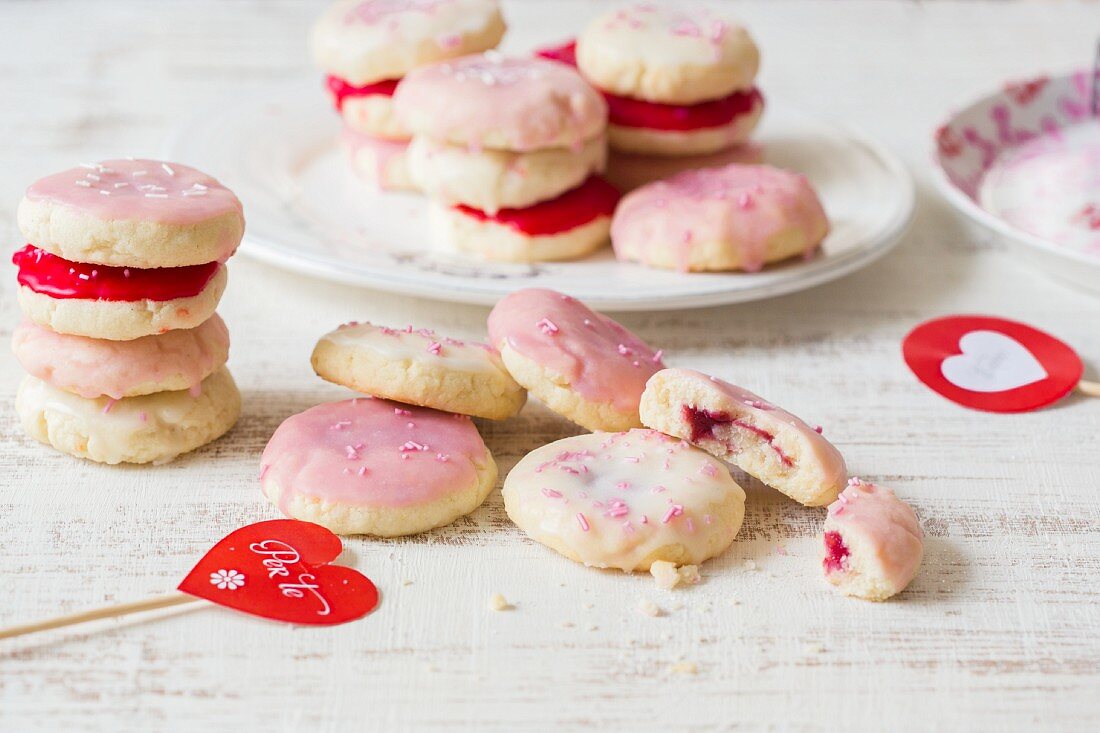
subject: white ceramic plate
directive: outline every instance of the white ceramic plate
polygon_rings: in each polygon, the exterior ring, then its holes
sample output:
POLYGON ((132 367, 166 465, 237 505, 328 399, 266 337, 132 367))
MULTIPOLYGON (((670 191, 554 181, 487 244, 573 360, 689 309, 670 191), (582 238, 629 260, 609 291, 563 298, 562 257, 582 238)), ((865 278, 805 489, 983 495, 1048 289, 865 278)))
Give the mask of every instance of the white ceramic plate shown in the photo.
POLYGON ((802 290, 849 274, 888 252, 904 232, 913 212, 914 188, 908 172, 894 156, 870 140, 772 102, 759 135, 768 162, 805 173, 818 189, 833 226, 820 254, 809 260, 784 263, 759 273, 683 274, 617 262, 608 250, 581 261, 532 265, 488 263, 434 249, 422 196, 376 192, 353 177, 337 141, 340 124, 313 81, 278 86, 258 97, 234 100, 209 111, 177 131, 168 142, 167 157, 210 172, 235 191, 244 203, 248 227, 242 252, 293 271, 365 287, 444 300, 491 305, 514 289, 535 286, 565 291, 599 308, 615 310, 662 310, 750 301, 802 290))
POLYGON ((1100 257, 1060 245, 1024 231, 984 209, 979 203, 981 181, 986 171, 1001 153, 1024 138, 1038 135, 1054 126, 1061 128, 1079 124, 1087 117, 1089 100, 1089 72, 1080 71, 1059 76, 1038 78, 1010 84, 963 107, 935 131, 933 155, 939 187, 951 204, 972 219, 1000 235, 1023 264, 1095 293, 1100 293, 1100 257))

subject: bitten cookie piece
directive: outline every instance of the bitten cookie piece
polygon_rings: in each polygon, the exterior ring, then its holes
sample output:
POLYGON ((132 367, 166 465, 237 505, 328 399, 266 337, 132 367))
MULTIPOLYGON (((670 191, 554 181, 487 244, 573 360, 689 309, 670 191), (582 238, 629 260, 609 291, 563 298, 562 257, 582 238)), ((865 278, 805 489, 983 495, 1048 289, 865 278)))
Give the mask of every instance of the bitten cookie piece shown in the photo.
POLYGON ((260 478, 265 496, 289 517, 317 523, 339 534, 368 534, 391 537, 418 533, 447 524, 479 507, 496 483, 497 466, 469 417, 372 398, 356 399, 319 405, 285 420, 273 434, 262 456, 260 478))
POLYGON ((640 426, 638 404, 647 379, 663 367, 660 353, 615 321, 590 309, 574 297, 546 289, 523 289, 508 295, 493 308, 487 321, 491 342, 498 348, 505 365, 514 378, 551 409, 587 429, 614 431, 640 426))
POLYGON ((613 219, 611 237, 617 258, 656 267, 686 271, 717 271, 734 270, 759 271, 766 264, 798 255, 808 256, 821 244, 829 229, 828 219, 816 194, 805 176, 773 167, 732 164, 724 167, 688 171, 637 189, 624 197, 613 219))
POLYGON ((889 489, 853 478, 834 503, 829 506, 824 526, 822 565, 826 580, 847 595, 874 601, 883 601, 901 592, 916 575, 923 557, 923 534, 915 512, 889 489))
POLYGON ((367 394, 445 411, 499 420, 515 416, 526 402, 526 392, 508 373, 495 350, 486 344, 462 341, 442 336, 429 329, 395 329, 364 323, 348 323, 321 337, 314 349, 310 362, 317 374, 327 380, 367 394))
POLYGON ((601 568, 617 568, 625 571, 648 570, 655 561, 694 565, 721 553, 731 544, 743 521, 745 495, 724 465, 704 452, 656 431, 638 429, 617 433, 597 433, 565 438, 535 450, 523 458, 507 476, 502 491, 508 516, 533 539, 580 563, 601 568))
POLYGON ((240 413, 240 395, 229 371, 222 367, 204 380, 197 392, 186 390, 156 393, 116 400, 105 397, 90 399, 63 391, 34 377, 25 377, 16 396, 16 411, 25 429, 31 437, 64 453, 102 463, 165 463, 184 453, 192 451, 220 437, 232 427, 240 413))
POLYGON ((800 419, 744 389, 693 370, 667 368, 651 377, 641 398, 640 410, 641 420, 646 426, 684 439, 718 457, 729 461, 767 485, 808 506, 824 506, 833 501, 844 486, 847 476, 844 460, 835 447, 800 419))

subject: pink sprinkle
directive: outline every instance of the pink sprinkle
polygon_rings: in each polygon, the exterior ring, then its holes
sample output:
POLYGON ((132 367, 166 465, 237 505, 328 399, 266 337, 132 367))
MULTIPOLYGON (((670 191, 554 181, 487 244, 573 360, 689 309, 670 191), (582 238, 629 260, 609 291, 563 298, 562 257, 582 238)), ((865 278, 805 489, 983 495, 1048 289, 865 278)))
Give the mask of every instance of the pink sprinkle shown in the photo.
POLYGON ((147 413, 143 411, 139 413, 139 419, 142 423, 146 423, 148 419, 147 413))
POLYGON ((345 446, 346 454, 347 459, 352 460, 359 460, 359 455, 357 450, 354 446, 349 445, 345 446))
POLYGON ((708 525, 712 523, 712 517, 709 513, 704 515, 704 520, 705 524, 709 524, 708 525))
POLYGON ((403 329, 404 333, 411 334, 414 332, 414 327, 410 324, 403 329))
POLYGON ((407 424, 407 428, 412 429, 415 427, 415 423, 411 421, 410 420, 407 424))
POLYGON ((693 519, 689 517, 686 521, 686 525, 688 533, 693 533, 695 530, 693 519))
POLYGON ((706 476, 711 477, 715 477, 717 474, 717 468, 712 464, 708 463, 701 466, 701 467, 699 472, 706 476))
POLYGON ((442 345, 436 341, 432 341, 425 350, 434 355, 439 355, 441 352, 442 345))
POLYGON ((823 434, 823 427, 819 425, 814 427, 815 432, 819 434, 823 434))
POLYGON ((754 207, 754 201, 750 193, 744 192, 738 197, 738 206, 743 210, 748 210, 754 207))
POLYGON ((619 354, 624 356, 628 356, 633 354, 633 350, 621 343, 617 345, 617 350, 619 354))
POLYGON ((111 410, 118 400, 112 398, 107 401, 105 406, 102 411, 103 414, 108 414, 111 410))
POLYGON ((401 455, 401 459, 404 460, 408 460, 409 458, 409 454, 405 453, 402 453, 401 455))
POLYGON ((421 444, 410 440, 402 445, 399 450, 404 453, 415 451, 427 451, 430 447, 426 444, 421 444))
POLYGON ((437 453, 435 459, 439 462, 444 462, 444 463, 449 461, 449 454, 437 453))
POLYGON ((651 492, 656 494, 665 492, 667 490, 665 486, 661 485, 656 485, 658 486, 654 486, 651 492))
POLYGON ((586 518, 583 513, 578 513, 576 516, 577 521, 583 531, 588 532, 590 528, 589 524, 586 518))
POLYGON ((402 416, 410 416, 412 413, 408 410, 400 408, 394 408, 394 414, 402 416))
POLYGON ((649 521, 647 515, 642 515, 640 520, 642 524, 648 524, 649 521))
POLYGON ((367 471, 367 470, 366 466, 361 466, 358 470, 357 472, 358 476, 362 477, 366 475, 367 471))
POLYGON ((346 475, 350 475, 351 473, 351 469, 346 467, 344 467, 342 473, 346 475))
POLYGON ((661 521, 666 524, 670 522, 675 517, 683 514, 683 506, 675 504, 670 507, 664 516, 661 521))
POLYGON ((547 318, 543 318, 535 324, 545 335, 553 335, 559 333, 559 328, 551 321, 547 318))
POLYGON ((663 357, 663 350, 660 349, 652 356, 651 361, 654 363, 660 363, 663 357))
POLYGON ((631 486, 630 482, 621 481, 616 484, 616 488, 620 490, 628 490, 631 486))
POLYGON ((561 492, 557 490, 549 488, 542 488, 541 490, 543 494, 549 498, 553 498, 557 499, 563 496, 561 492))
POLYGON ((629 521, 624 521, 622 525, 624 532, 631 533, 635 532, 635 529, 629 521))
POLYGON ((583 324, 587 327, 592 329, 593 325, 590 319, 586 318, 583 320, 583 324))
POLYGON ((348 427, 352 424, 350 420, 342 420, 333 424, 330 429, 337 430, 342 430, 348 427))
POLYGON ((780 555, 787 556, 788 552, 784 546, 777 544, 777 551, 780 555))

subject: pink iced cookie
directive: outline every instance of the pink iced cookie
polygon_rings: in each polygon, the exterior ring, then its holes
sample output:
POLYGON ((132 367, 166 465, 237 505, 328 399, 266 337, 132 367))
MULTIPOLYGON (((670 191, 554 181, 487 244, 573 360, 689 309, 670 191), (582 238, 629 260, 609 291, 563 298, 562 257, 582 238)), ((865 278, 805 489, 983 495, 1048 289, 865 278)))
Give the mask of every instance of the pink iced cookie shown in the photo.
POLYGON ((810 255, 820 244, 828 232, 828 219, 814 190, 804 175, 768 166, 735 164, 724 167, 687 171, 635 190, 623 199, 612 222, 612 241, 617 258, 656 267, 692 271, 761 270, 764 265, 798 255, 810 255))
POLYGON ((469 417, 379 399, 359 398, 319 405, 286 419, 273 434, 262 456, 260 477, 264 494, 288 516, 317 523, 339 534, 370 534, 389 537, 419 533, 449 523, 479 507, 495 484, 497 473, 495 462, 469 417))
POLYGON ((28 241, 39 248, 72 261, 137 268, 178 267, 225 261, 236 249, 243 235, 244 223, 241 203, 231 191, 207 174, 183 165, 152 160, 123 159, 86 164, 40 179, 28 188, 18 210, 18 225, 28 241))
POLYGON ((838 450, 816 430, 798 418, 744 389, 693 370, 669 369, 657 373, 649 381, 641 399, 640 412, 642 421, 646 426, 684 439, 736 465, 765 484, 808 506, 823 506, 833 501, 844 486, 847 476, 845 463, 838 450))
POLYGON ((399 85, 394 100, 398 117, 413 134, 476 149, 487 148, 522 152, 548 148, 580 148, 585 142, 603 134, 606 128, 607 106, 602 97, 570 67, 544 59, 505 58, 494 51, 418 69, 410 73, 399 85))
POLYGON ((487 323, 491 341, 499 350, 503 361, 513 378, 552 409, 589 430, 618 431, 640 426, 638 411, 639 400, 649 377, 664 367, 660 354, 615 321, 593 311, 577 299, 548 289, 526 289, 514 292, 500 301, 491 312, 487 323))
POLYGON ((201 382, 225 364, 229 348, 229 333, 222 319, 216 314, 196 328, 176 330, 126 341, 116 341, 61 334, 27 320, 14 330, 12 342, 13 354, 28 373, 56 388, 90 399, 102 396, 118 399, 167 391, 188 390, 197 391, 201 382))
POLYGON ((846 594, 874 601, 882 601, 902 591, 912 580, 920 566, 923 554, 923 533, 916 515, 911 507, 896 497, 892 490, 853 478, 835 502, 829 506, 824 526, 822 566, 826 579, 846 594))

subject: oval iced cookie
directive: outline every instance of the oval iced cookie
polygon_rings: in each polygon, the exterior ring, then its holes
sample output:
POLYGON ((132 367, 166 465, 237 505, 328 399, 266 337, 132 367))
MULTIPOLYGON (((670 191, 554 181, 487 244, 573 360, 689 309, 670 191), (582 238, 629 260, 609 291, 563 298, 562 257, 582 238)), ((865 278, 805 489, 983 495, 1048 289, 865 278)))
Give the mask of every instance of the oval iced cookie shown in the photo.
POLYGON ((743 521, 745 494, 720 461, 682 441, 652 430, 637 429, 619 433, 596 433, 566 438, 532 451, 513 468, 504 482, 503 495, 508 516, 531 538, 576 561, 590 566, 628 571, 647 570, 655 560, 694 565, 723 552, 732 542, 743 521))
POLYGON ((366 394, 450 412, 493 419, 505 419, 518 413, 526 402, 526 392, 508 373, 495 350, 483 343, 463 341, 442 336, 429 329, 415 329, 411 326, 401 329, 355 322, 345 324, 321 337, 312 353, 311 362, 317 374, 327 380, 366 394))
POLYGON ((817 431, 798 418, 746 390, 711 376, 687 369, 665 369, 651 378, 641 398, 640 415, 646 426, 686 440, 723 459, 732 462, 747 473, 804 505, 823 506, 835 500, 847 480, 846 466, 840 452, 817 431))
POLYGON ((447 524, 479 507, 496 483, 497 466, 469 417, 377 399, 359 398, 319 405, 286 419, 277 429, 262 454, 260 478, 264 495, 288 517, 314 522, 340 534, 368 534, 386 537, 414 534, 447 524))
POLYGON ((638 405, 647 380, 663 367, 662 352, 655 350, 611 318, 595 312, 573 297, 547 289, 523 289, 508 295, 493 308, 488 320, 489 335, 512 377, 553 410, 588 429, 613 431, 640 427, 638 405))
POLYGON ((917 573, 923 557, 923 533, 915 512, 889 489, 853 478, 844 490, 828 508, 822 541, 822 567, 826 580, 847 595, 875 601, 885 600, 903 591, 917 573))

